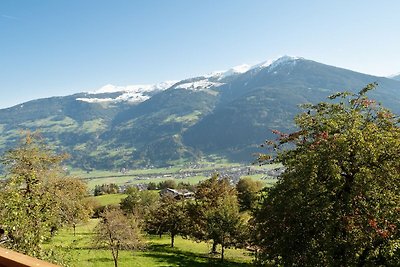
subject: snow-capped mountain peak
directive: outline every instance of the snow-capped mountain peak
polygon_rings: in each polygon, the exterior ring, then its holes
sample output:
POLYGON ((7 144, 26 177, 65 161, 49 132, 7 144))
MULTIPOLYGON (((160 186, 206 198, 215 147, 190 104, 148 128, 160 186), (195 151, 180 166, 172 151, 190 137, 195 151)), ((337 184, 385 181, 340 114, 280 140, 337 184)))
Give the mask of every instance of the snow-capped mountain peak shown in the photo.
POLYGON ((178 81, 165 81, 157 84, 143 84, 137 85, 119 86, 108 84, 96 90, 87 92, 88 97, 82 98, 77 98, 78 101, 93 103, 106 102, 120 102, 125 101, 137 103, 143 102, 151 97, 151 95, 159 91, 162 91, 168 89, 178 81), (120 95, 115 98, 105 97, 107 98, 102 98, 96 97, 96 95, 103 94, 107 94, 110 93, 120 93, 120 95))
POLYGON ((262 69, 267 68, 270 70, 272 70, 281 65, 290 63, 295 65, 298 59, 304 59, 300 57, 298 57, 285 55, 276 59, 270 60, 265 61, 255 65, 250 68, 251 70, 256 69, 262 69))
POLYGON ((118 86, 110 84, 105 85, 100 88, 93 91, 90 91, 87 93, 92 94, 113 93, 118 92, 148 92, 157 90, 163 90, 167 89, 177 82, 178 81, 165 81, 160 83, 154 84, 140 84, 136 85, 118 86))
POLYGON ((217 78, 221 79, 232 75, 245 73, 246 72, 251 68, 251 66, 247 64, 242 64, 231 68, 227 70, 221 71, 216 71, 209 73, 211 74, 204 75, 205 78, 217 78))
POLYGON ((295 65, 297 61, 298 60, 303 58, 290 56, 285 55, 285 56, 279 58, 273 61, 268 67, 268 68, 272 70, 281 65, 286 64, 291 64, 295 65))
POLYGON ((142 102, 148 99, 157 92, 165 90, 169 88, 178 89, 183 89, 196 91, 214 88, 224 85, 226 81, 225 78, 232 76, 237 75, 251 71, 255 71, 257 72, 263 69, 267 69, 268 72, 274 70, 279 66, 287 64, 291 64, 294 66, 298 60, 303 58, 284 55, 274 60, 268 60, 252 66, 247 64, 242 64, 223 71, 216 71, 209 74, 190 79, 179 81, 167 81, 155 84, 144 84, 121 86, 110 84, 105 85, 98 89, 87 92, 87 97, 83 98, 78 98, 77 100, 91 103, 106 102, 117 102, 126 101, 136 103, 142 102), (121 93, 116 97, 112 98, 107 96, 100 98, 96 95, 103 94, 108 94, 111 93, 121 93))

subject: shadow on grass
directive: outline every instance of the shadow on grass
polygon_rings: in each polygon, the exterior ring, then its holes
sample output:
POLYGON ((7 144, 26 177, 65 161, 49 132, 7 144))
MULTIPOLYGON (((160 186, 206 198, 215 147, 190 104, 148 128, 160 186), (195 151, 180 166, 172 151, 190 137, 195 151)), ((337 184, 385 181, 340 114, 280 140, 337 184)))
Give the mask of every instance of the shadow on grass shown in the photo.
POLYGON ((142 256, 151 258, 161 263, 165 263, 165 266, 188 266, 192 267, 211 266, 217 266, 225 267, 229 266, 242 267, 248 267, 253 265, 247 263, 243 263, 233 262, 229 260, 224 260, 224 262, 221 262, 220 258, 214 258, 210 255, 206 254, 198 254, 191 252, 183 251, 177 248, 172 248, 166 244, 153 244, 148 247, 147 251, 142 254, 142 256))

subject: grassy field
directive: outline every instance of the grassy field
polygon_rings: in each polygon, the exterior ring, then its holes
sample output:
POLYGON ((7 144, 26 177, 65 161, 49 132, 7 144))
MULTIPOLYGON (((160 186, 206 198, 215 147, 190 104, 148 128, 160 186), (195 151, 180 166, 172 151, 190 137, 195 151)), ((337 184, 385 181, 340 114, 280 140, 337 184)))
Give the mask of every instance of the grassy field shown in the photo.
MULTIPOLYGON (((170 240, 168 236, 164 236, 160 238, 157 236, 144 236, 146 240, 146 248, 142 251, 121 251, 119 259, 119 267, 138 266, 138 267, 151 266, 191 266, 195 267, 200 266, 251 266, 252 257, 247 251, 238 249, 228 249, 226 252, 226 261, 222 264, 219 259, 219 255, 212 256, 208 253, 211 245, 203 242, 199 243, 177 237, 175 243, 175 248, 170 248, 170 240)), ((111 252, 107 250, 95 248, 91 242, 92 230, 98 222, 96 219, 92 219, 86 224, 77 227, 75 237, 71 229, 63 229, 47 246, 52 248, 68 262, 72 266, 98 267, 113 266, 113 262, 111 252)))
POLYGON ((113 205, 118 204, 122 201, 121 200, 127 196, 126 194, 108 194, 104 195, 93 197, 101 206, 113 205))
MULTIPOLYGON (((175 174, 173 173, 192 171, 193 169, 192 167, 180 166, 170 166, 172 167, 158 168, 136 169, 129 170, 126 174, 126 176, 134 177, 151 174, 157 174, 161 175, 168 174, 175 174)), ((95 170, 88 173, 81 170, 76 169, 71 171, 71 174, 83 178, 91 178, 96 177, 94 178, 108 177, 117 175, 121 175, 121 173, 116 171, 95 170)), ((208 163, 206 164, 198 164, 203 166, 194 169, 201 171, 213 170, 220 168, 226 168, 240 166, 239 164, 235 163, 208 163)))
MULTIPOLYGON (((210 178, 210 171, 222 169, 226 168, 227 169, 241 166, 238 164, 221 163, 217 164, 209 164, 199 165, 195 168, 192 168, 179 166, 164 168, 155 168, 130 170, 125 173, 123 173, 116 171, 107 171, 95 170, 88 173, 81 170, 72 170, 71 175, 81 178, 87 183, 89 189, 93 189, 97 185, 114 183, 119 185, 128 184, 130 185, 153 182, 157 183, 171 179, 176 179, 177 183, 182 182, 196 184, 201 181, 210 178), (183 178, 177 178, 182 177, 181 173, 190 173, 190 175, 183 178)), ((244 175, 249 176, 254 179, 262 181, 266 186, 270 186, 275 183, 276 179, 270 178, 265 179, 265 174, 256 174, 252 175, 244 175)), ((252 169, 262 170, 266 171, 273 168, 279 167, 279 165, 273 164, 275 165, 257 166, 251 166, 252 169)))
MULTIPOLYGON (((114 183, 118 185, 128 184, 130 185, 147 183, 152 182, 159 183, 166 180, 175 179, 172 177, 153 178, 147 179, 135 179, 131 177, 110 177, 108 178, 98 178, 87 180, 84 181, 87 183, 89 189, 93 189, 96 185, 107 184, 114 183)), ((201 181, 206 179, 210 177, 200 176, 191 176, 193 177, 189 177, 182 179, 176 179, 176 183, 182 182, 194 184, 196 184, 200 181, 201 181)))

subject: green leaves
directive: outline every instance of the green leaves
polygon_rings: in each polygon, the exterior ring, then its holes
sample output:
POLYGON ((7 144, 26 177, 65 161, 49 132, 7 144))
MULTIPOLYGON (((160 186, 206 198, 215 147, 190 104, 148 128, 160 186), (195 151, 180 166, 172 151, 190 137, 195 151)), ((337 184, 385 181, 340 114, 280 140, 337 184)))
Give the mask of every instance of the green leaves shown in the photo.
POLYGON ((399 260, 399 250, 393 251, 393 246, 389 245, 397 242, 400 238, 400 216, 399 212, 400 200, 400 130, 394 115, 371 100, 365 94, 377 85, 371 84, 362 89, 359 94, 338 93, 330 97, 333 101, 340 96, 341 102, 320 103, 310 107, 307 111, 298 115, 295 121, 300 131, 286 135, 294 138, 278 138, 273 144, 278 150, 277 156, 271 158, 280 161, 287 169, 281 176, 276 186, 270 190, 261 207, 256 213, 256 244, 262 248, 261 263, 276 261, 286 265, 310 265, 341 266, 388 264, 399 260))
POLYGON ((41 246, 54 232, 58 228, 67 223, 75 223, 81 219, 87 218, 90 209, 81 202, 87 194, 85 185, 77 179, 65 178, 61 170, 60 163, 65 156, 52 153, 35 134, 28 134, 22 141, 20 146, 6 153, 2 160, 6 167, 8 179, 0 193, 0 224, 5 228, 8 239, 6 245, 13 249, 26 254, 37 257, 45 256, 41 246))

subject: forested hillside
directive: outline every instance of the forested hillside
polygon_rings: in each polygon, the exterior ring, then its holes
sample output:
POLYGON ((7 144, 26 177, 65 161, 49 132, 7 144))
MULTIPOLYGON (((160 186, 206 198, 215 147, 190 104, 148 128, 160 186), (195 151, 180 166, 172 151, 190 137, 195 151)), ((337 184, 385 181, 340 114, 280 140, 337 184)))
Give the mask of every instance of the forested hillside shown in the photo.
POLYGON ((52 97, 28 102, 6 109, 0 110, 0 147, 2 152, 16 143, 19 138, 21 130, 39 130, 42 134, 56 150, 65 151, 72 155, 69 164, 82 169, 112 169, 139 166, 166 166, 181 162, 212 158, 220 158, 238 162, 255 160, 251 155, 259 151, 258 145, 271 135, 271 130, 289 131, 294 129, 292 119, 299 110, 298 104, 322 102, 329 95, 339 91, 348 90, 352 91, 362 89, 367 83, 378 82, 378 87, 371 95, 396 113, 400 114, 400 81, 358 73, 300 58, 286 57, 279 58, 271 64, 261 64, 245 69, 234 69, 179 81, 144 87, 135 87, 133 91, 119 91, 107 86, 98 92, 77 94, 63 97, 52 97))

